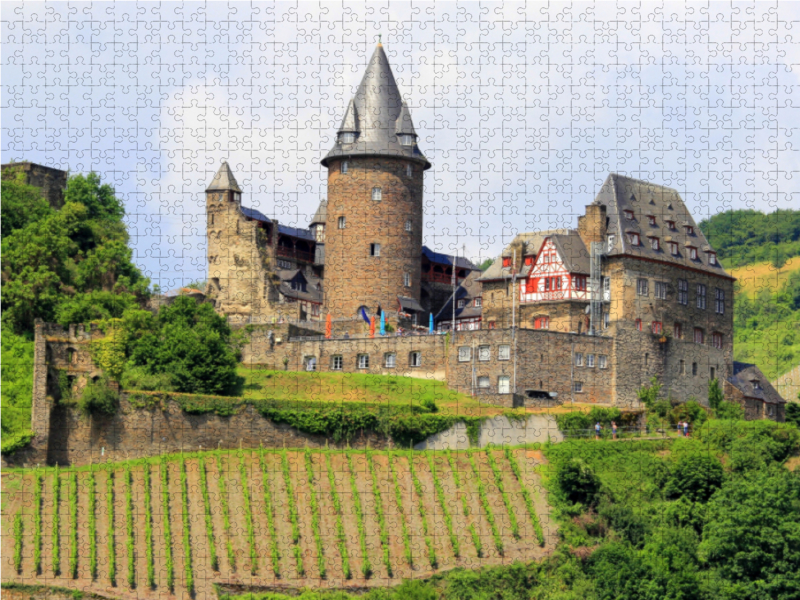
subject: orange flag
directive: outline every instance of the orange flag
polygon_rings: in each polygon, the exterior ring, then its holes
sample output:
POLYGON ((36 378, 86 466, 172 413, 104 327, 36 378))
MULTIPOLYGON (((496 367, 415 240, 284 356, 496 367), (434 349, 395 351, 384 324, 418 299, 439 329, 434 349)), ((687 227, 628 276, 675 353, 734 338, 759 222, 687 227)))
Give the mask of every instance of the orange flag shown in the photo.
POLYGON ((330 339, 332 334, 332 320, 331 315, 332 314, 328 313, 326 321, 325 331, 325 335, 326 339, 330 339))
POLYGON ((375 316, 372 316, 371 319, 369 333, 370 331, 370 337, 374 339, 376 323, 375 322, 375 316))

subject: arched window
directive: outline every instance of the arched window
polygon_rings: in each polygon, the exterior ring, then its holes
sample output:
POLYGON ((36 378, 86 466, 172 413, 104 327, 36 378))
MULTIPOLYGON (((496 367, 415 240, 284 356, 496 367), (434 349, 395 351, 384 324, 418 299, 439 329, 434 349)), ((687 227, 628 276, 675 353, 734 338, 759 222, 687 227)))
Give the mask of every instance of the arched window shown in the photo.
POLYGON ((382 199, 382 189, 379 187, 372 187, 371 197, 373 201, 381 201, 382 199))
POLYGON ((77 351, 73 348, 68 348, 67 352, 68 362, 70 364, 76 364, 77 362, 77 351))
POLYGON ((341 164, 341 173, 343 173, 344 174, 348 172, 348 161, 343 161, 341 164))

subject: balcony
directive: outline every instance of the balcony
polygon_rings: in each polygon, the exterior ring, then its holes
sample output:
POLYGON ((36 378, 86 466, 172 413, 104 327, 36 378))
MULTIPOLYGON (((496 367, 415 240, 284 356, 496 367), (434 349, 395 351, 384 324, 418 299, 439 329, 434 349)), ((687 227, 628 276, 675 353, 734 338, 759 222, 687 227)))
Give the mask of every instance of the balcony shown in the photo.
POLYGON ((314 262, 314 252, 305 251, 278 245, 276 251, 277 255, 279 256, 291 258, 308 262, 314 262))

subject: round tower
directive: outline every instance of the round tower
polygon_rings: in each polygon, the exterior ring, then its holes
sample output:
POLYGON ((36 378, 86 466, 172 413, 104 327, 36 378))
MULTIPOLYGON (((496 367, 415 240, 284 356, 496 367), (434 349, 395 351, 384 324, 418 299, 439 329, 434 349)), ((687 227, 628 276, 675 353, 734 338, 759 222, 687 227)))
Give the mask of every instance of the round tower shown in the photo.
POLYGON ((328 170, 328 190, 325 235, 325 310, 337 318, 359 316, 363 306, 370 315, 376 314, 379 308, 392 313, 402 308, 404 312, 419 311, 423 217, 423 172, 431 166, 417 146, 417 136, 407 107, 403 101, 382 46, 378 44, 355 95, 349 103, 333 148, 321 162, 328 170))

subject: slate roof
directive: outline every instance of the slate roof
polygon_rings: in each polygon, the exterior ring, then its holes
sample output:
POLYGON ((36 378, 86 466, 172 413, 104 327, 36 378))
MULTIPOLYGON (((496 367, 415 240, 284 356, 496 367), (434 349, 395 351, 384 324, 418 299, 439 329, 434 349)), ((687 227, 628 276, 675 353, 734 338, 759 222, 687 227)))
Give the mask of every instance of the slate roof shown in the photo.
POLYGON ((572 273, 590 274, 590 255, 582 239, 578 234, 576 230, 567 235, 554 235, 550 237, 560 256, 567 270, 572 273))
POLYGON ((423 312, 423 308, 416 299, 408 297, 402 296, 398 296, 398 301, 403 312, 411 311, 416 312, 423 312))
POLYGON ((475 271, 480 269, 476 265, 464 257, 454 256, 436 252, 430 249, 426 246, 422 246, 422 255, 428 258, 432 262, 447 265, 453 265, 455 261, 456 268, 463 268, 475 271))
POLYGON ((313 234, 309 229, 301 228, 296 228, 284 225, 278 224, 278 233, 285 235, 295 237, 314 242, 315 238, 313 234))
POLYGON ((690 214, 679 193, 671 188, 611 173, 601 187, 594 202, 606 206, 608 222, 608 233, 615 236, 613 245, 608 251, 609 255, 629 255, 684 266, 730 278, 718 260, 716 266, 710 264, 707 251, 712 249, 690 214), (633 247, 627 237, 628 232, 639 233, 641 245, 633 247), (669 241, 678 242, 678 256, 672 256, 668 245, 669 241), (696 247, 698 251, 698 260, 691 260, 687 244, 696 247), (652 249, 649 237, 659 237, 661 250, 652 249), (626 219, 624 210, 633 210, 634 219, 626 219), (684 228, 686 224, 694 229, 693 235, 687 234, 684 228), (649 215, 655 216, 656 225, 649 225, 649 215), (670 230, 667 221, 673 221, 677 230, 670 230))
POLYGON ((466 300, 464 308, 456 308, 456 320, 466 318, 478 317, 482 315, 482 308, 471 305, 474 298, 482 295, 481 275, 480 271, 474 271, 459 285, 434 318, 435 322, 452 320, 454 295, 456 301, 462 299, 466 300))
POLYGON ((270 219, 258 210, 242 206, 241 211, 245 217, 251 218, 251 219, 267 223, 271 223, 271 219, 270 219))
POLYGON ((223 161, 218 171, 215 175, 206 191, 222 191, 233 190, 241 193, 241 190, 227 162, 223 161))
POLYGON ((729 382, 740 390, 746 397, 759 399, 768 404, 785 404, 786 402, 776 390, 756 365, 734 361, 733 366, 733 375, 727 379, 729 382), (761 389, 756 389, 752 380, 758 380, 761 389))
POLYGON ((322 224, 326 224, 327 216, 327 199, 323 199, 320 203, 309 225, 322 224))
POLYGON ((338 133, 349 132, 358 133, 354 144, 341 144, 338 136, 332 149, 321 162, 325 167, 331 158, 349 156, 392 156, 412 159, 422 164, 425 170, 431 166, 415 142, 412 146, 401 145, 398 136, 401 132, 415 134, 409 111, 402 99, 382 44, 378 44, 371 58, 355 95, 348 105, 338 133))
MULTIPOLYGON (((539 251, 544 240, 547 236, 562 235, 569 235, 572 230, 563 228, 522 233, 518 234, 512 241, 503 251, 500 257, 496 260, 484 271, 479 280, 484 281, 502 280, 511 278, 511 269, 502 267, 502 257, 512 257, 512 247, 525 244, 525 253, 535 255, 539 251)), ((520 271, 517 275, 519 277, 527 276, 530 267, 523 264, 520 271)), ((523 263, 525 262, 518 258, 518 262, 523 263)))
POLYGON ((279 290, 284 296, 300 300, 304 300, 318 303, 322 303, 322 289, 318 289, 317 286, 322 284, 319 278, 305 274, 302 270, 296 269, 288 270, 280 269, 275 272, 280 279, 279 290), (306 292, 301 289, 292 289, 291 284, 293 280, 302 281, 306 281, 306 292))

